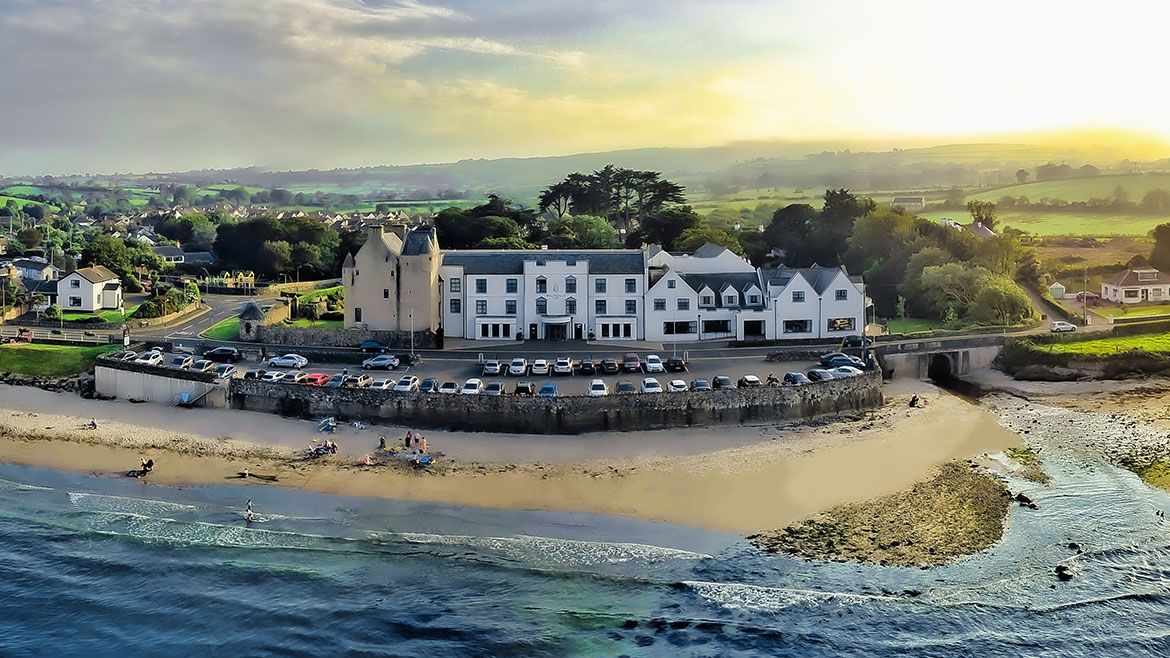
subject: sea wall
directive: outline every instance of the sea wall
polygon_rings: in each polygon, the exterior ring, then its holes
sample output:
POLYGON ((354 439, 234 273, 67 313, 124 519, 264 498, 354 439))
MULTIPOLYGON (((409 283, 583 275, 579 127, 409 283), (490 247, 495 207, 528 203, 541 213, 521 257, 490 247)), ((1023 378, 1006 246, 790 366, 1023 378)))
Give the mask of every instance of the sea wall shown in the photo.
POLYGON ((236 379, 231 382, 231 407, 306 418, 333 416, 340 419, 374 421, 420 428, 534 434, 576 434, 601 431, 631 431, 734 424, 754 424, 810 418, 823 415, 856 412, 876 408, 882 404, 881 375, 875 372, 852 378, 792 387, 597 397, 534 398, 513 396, 478 396, 394 393, 390 391, 359 389, 337 389, 236 379))

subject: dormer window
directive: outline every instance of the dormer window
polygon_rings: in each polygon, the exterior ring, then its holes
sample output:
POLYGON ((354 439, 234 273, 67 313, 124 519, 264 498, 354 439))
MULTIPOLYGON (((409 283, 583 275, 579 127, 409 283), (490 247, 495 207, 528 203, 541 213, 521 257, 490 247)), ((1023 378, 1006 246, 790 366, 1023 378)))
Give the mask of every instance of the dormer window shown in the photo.
POLYGON ((1157 281, 1158 277, 1158 270, 1137 270, 1136 272, 1138 276, 1138 281, 1157 281))
POLYGON ((704 295, 701 299, 701 304, 704 306, 713 306, 714 304, 713 297, 709 295, 704 295))
POLYGON ((724 295, 724 302, 726 306, 732 306, 737 304, 737 295, 724 295))
POLYGON ((753 305, 756 305, 760 303, 760 299, 759 295, 750 295, 749 298, 749 303, 753 305))

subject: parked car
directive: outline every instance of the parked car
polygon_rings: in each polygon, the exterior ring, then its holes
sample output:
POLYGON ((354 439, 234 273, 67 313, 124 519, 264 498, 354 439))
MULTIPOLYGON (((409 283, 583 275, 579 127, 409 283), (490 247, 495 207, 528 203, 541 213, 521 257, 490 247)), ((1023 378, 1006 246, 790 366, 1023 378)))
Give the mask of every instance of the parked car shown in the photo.
POLYGON ((325 386, 330 381, 331 377, 329 374, 319 373, 312 373, 308 374, 303 383, 315 386, 325 386))
POLYGON ((682 358, 676 357, 671 357, 665 361, 665 369, 669 372, 687 372, 687 367, 685 362, 682 358))
POLYGON ((835 378, 831 371, 823 369, 812 369, 807 372, 808 378, 813 382, 828 381, 835 378))
POLYGON ((189 369, 194 372, 207 372, 215 368, 215 362, 205 359, 194 360, 189 369))
POLYGON ((478 395, 482 393, 484 387, 481 379, 475 378, 469 378, 464 384, 460 391, 460 394, 469 395, 478 395))
POLYGON ((1066 321, 1053 321, 1050 327, 1050 332, 1054 333, 1069 332, 1075 332, 1077 329, 1076 325, 1066 321))
POLYGON ((437 393, 439 389, 439 383, 436 379, 430 378, 426 378, 420 383, 419 390, 424 393, 437 393))
POLYGON ((611 358, 602 359, 600 366, 600 371, 604 374, 617 374, 621 370, 619 362, 615 359, 611 358))
POLYGON ((624 357, 622 363, 622 370, 628 373, 639 372, 641 369, 641 362, 639 356, 635 353, 627 353, 624 357))
POLYGON ((616 393, 620 395, 635 394, 638 392, 638 388, 632 383, 628 381, 619 381, 616 386, 616 393))
POLYGON ((347 375, 343 373, 337 373, 327 377, 327 381, 322 385, 329 388, 340 388, 346 383, 347 375))
POLYGON ((829 371, 833 374, 834 378, 843 378, 857 376, 863 374, 863 371, 857 368, 850 366, 836 366, 829 371))
POLYGON ((362 364, 362 368, 367 370, 378 369, 392 370, 399 366, 399 360, 397 356, 386 354, 381 354, 376 356, 363 360, 362 364))
POLYGON ((365 340, 360 343, 359 348, 363 353, 381 354, 386 352, 390 349, 378 341, 374 340, 365 340))
POLYGON ((294 383, 303 383, 308 376, 308 373, 299 370, 288 372, 285 375, 284 381, 294 383))
POLYGON ((592 358, 587 357, 580 360, 577 367, 578 371, 581 375, 592 375, 597 373, 598 366, 595 363, 592 358))
POLYGON ((262 369, 251 369, 244 372, 243 379, 261 379, 267 371, 262 369))
POLYGON ((664 364, 659 356, 654 354, 646 356, 643 366, 646 373, 662 373, 666 372, 664 364))
POLYGON ((492 359, 490 360, 486 360, 483 364, 482 371, 482 375, 487 376, 499 376, 504 366, 498 360, 492 359))
POLYGON ((684 392, 688 390, 687 384, 684 380, 678 379, 670 380, 667 385, 667 390, 670 392, 684 392))
POLYGON ((168 365, 173 368, 184 370, 190 369, 193 363, 193 356, 178 355, 171 358, 168 365))
POLYGON ((609 395, 609 391, 608 387, 604 381, 600 379, 593 379, 591 382, 587 390, 587 395, 593 397, 605 396, 609 395))
POLYGON ((727 376, 717 376, 713 378, 713 386, 715 390, 729 390, 735 388, 735 384, 731 378, 727 376))
POLYGON ((504 392, 504 384, 500 381, 493 381, 486 384, 483 390, 482 394, 488 396, 501 396, 504 392))
POLYGON ((821 355, 818 360, 821 365, 828 367, 828 362, 833 359, 839 357, 845 357, 850 356, 840 352, 830 352, 821 355))
POLYGON ((810 379, 803 373, 798 371, 789 371, 791 372, 786 372, 782 379, 782 385, 792 386, 797 385, 802 385, 810 383, 810 379))
POLYGON ((138 356, 136 352, 127 350, 123 350, 110 354, 108 358, 117 361, 126 362, 135 360, 138 356))
POLYGON ((530 373, 534 376, 542 375, 547 376, 550 371, 550 365, 547 360, 541 359, 535 359, 530 366, 530 373))
POLYGON ((842 338, 840 350, 843 352, 848 349, 852 350, 868 348, 872 343, 872 339, 858 335, 849 335, 842 338))
POLYGON ((840 355, 822 362, 822 365, 827 368, 832 368, 842 366, 851 366, 862 370, 866 367, 864 361, 856 357, 845 355, 840 355))
POLYGON ((545 382, 540 388, 538 396, 544 398, 554 398, 559 397, 559 391, 556 384, 552 382, 545 382))
POLYGON ((763 387, 763 384, 759 377, 753 374, 746 374, 739 379, 737 385, 738 388, 759 388, 763 387))
POLYGON ((530 381, 525 380, 517 382, 513 392, 514 395, 527 396, 534 396, 535 392, 534 384, 530 381))
POLYGON ((573 371, 573 363, 570 357, 558 357, 555 361, 552 368, 552 373, 555 375, 572 375, 573 371))
POLYGON ((407 375, 402 377, 392 386, 392 391, 402 393, 417 392, 420 388, 420 381, 417 376, 407 375))
POLYGON ((302 356, 295 354, 287 354, 270 359, 268 363, 269 367, 298 368, 304 368, 308 363, 308 359, 302 356))
POLYGON ((224 379, 233 378, 237 370, 236 366, 229 364, 221 364, 214 368, 213 373, 217 378, 224 379))
POLYGON ((242 356, 239 350, 235 347, 221 346, 204 352, 203 358, 212 361, 226 363, 237 363, 241 360, 242 356))
POLYGON ((447 381, 440 386, 438 392, 441 394, 458 394, 460 390, 460 386, 457 382, 447 381))
POLYGON ((523 376, 528 374, 528 367, 527 360, 521 357, 517 357, 512 359, 508 367, 508 375, 513 376, 523 376))
POLYGON ((270 371, 266 371, 260 378, 261 381, 270 382, 279 382, 285 380, 285 372, 272 370, 270 371))
POLYGON ((374 379, 369 388, 372 390, 391 390, 395 384, 394 380, 385 378, 378 379, 374 379))
POLYGON ((712 390, 711 382, 704 378, 699 378, 692 380, 690 387, 691 391, 708 391, 712 390))
POLYGON ((640 392, 644 394, 655 393, 659 393, 663 392, 663 388, 657 379, 652 377, 647 377, 642 380, 640 392))
POLYGON ((350 388, 368 388, 374 379, 370 375, 362 374, 357 374, 355 375, 350 375, 344 379, 343 386, 350 388))

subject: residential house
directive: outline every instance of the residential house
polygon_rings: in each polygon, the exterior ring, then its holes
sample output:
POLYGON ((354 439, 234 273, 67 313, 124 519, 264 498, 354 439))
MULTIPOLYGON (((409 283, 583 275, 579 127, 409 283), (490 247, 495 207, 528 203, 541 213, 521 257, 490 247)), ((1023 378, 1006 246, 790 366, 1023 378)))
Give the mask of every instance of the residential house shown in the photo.
POLYGON ((1126 304, 1146 302, 1170 302, 1170 275, 1150 267, 1143 268, 1133 268, 1112 276, 1104 278, 1101 283, 1101 297, 1109 301, 1126 304))
POLYGON ((926 201, 924 196, 895 196, 890 205, 895 208, 901 208, 908 212, 919 212, 926 209, 926 201))
POLYGON ((60 307, 66 311, 89 312, 121 308, 123 301, 121 284, 118 276, 104 266, 94 266, 79 269, 57 281, 57 296, 60 307))

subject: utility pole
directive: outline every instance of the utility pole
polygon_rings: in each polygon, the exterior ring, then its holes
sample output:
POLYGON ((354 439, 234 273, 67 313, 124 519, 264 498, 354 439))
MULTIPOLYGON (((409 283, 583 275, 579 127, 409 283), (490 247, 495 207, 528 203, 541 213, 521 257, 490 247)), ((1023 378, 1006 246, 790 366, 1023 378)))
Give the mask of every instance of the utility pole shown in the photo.
POLYGON ((410 351, 412 363, 414 358, 415 352, 415 332, 414 334, 415 327, 413 317, 413 309, 408 314, 410 321, 411 326, 410 339, 410 351))

